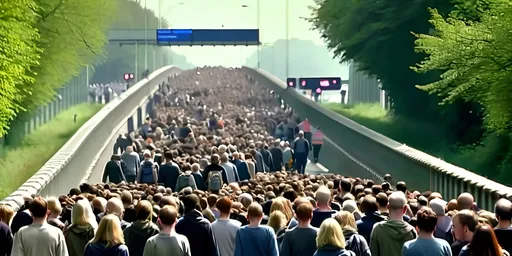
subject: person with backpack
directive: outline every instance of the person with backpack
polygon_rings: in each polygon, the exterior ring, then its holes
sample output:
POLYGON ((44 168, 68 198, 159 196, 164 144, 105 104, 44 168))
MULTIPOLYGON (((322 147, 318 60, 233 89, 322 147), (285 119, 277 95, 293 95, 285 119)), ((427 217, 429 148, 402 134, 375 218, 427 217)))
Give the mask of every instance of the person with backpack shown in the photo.
POLYGON ((194 176, 190 173, 192 172, 186 171, 188 172, 183 172, 179 175, 175 188, 175 192, 179 192, 183 189, 187 187, 190 187, 195 191, 197 188, 194 176))
POLYGON ((153 161, 151 153, 149 150, 145 150, 143 154, 144 158, 144 159, 141 163, 141 165, 140 170, 138 174, 137 181, 140 183, 154 184, 158 184, 158 165, 153 161))
POLYGON ((206 166, 203 173, 203 177, 206 177, 206 184, 205 184, 209 191, 219 191, 222 187, 225 179, 223 179, 223 178, 225 174, 225 170, 223 166, 219 165, 220 161, 220 156, 217 154, 213 154, 210 159, 211 163, 210 165, 206 166))

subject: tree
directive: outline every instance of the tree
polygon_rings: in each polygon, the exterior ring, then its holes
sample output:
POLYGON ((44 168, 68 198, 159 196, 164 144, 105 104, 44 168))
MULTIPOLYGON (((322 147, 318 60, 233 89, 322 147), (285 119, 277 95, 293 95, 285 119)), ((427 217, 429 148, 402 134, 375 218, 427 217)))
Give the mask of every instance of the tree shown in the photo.
POLYGON ((10 123, 18 112, 25 110, 22 104, 24 93, 30 90, 31 86, 34 82, 34 74, 33 67, 39 64, 40 56, 40 50, 36 44, 39 39, 39 35, 33 25, 35 21, 35 16, 33 10, 36 6, 33 0, 17 0, 15 1, 1 1, 0 4, 0 102, 0 137, 6 134, 10 123))
POLYGON ((38 15, 35 26, 38 30, 41 38, 38 45, 43 51, 41 57, 40 65, 35 69, 36 79, 34 86, 24 92, 23 106, 28 110, 32 110, 36 107, 52 100, 55 94, 55 90, 61 87, 73 77, 79 73, 80 68, 86 65, 99 56, 104 56, 102 49, 106 41, 105 33, 110 23, 111 14, 115 9, 115 1, 107 0, 36 0, 37 6, 31 9, 38 15))
MULTIPOLYGON (((107 83, 112 81, 121 79, 124 73, 135 73, 135 54, 136 50, 134 45, 126 45, 110 44, 104 47, 108 57, 105 59, 98 59, 95 64, 95 72, 92 83, 107 83)), ((151 33, 158 28, 158 19, 152 10, 144 10, 139 1, 127 0, 110 0, 117 3, 119 7, 116 13, 110 15, 115 18, 109 29, 145 29, 146 11, 147 15, 148 29, 151 33)), ((148 69, 152 70, 153 64, 159 67, 166 65, 172 57, 173 63, 181 68, 191 68, 194 66, 189 63, 184 56, 180 56, 171 52, 168 47, 160 47, 148 46, 148 69), (153 49, 156 51, 153 56, 153 49)), ((144 44, 139 44, 138 48, 137 63, 139 76, 144 70, 145 63, 144 56, 144 44)), ((168 22, 162 18, 161 23, 162 27, 168 27, 168 22)))
POLYGON ((491 9, 480 17, 480 22, 466 22, 460 19, 449 17, 445 18, 435 10, 431 10, 432 16, 431 23, 435 26, 436 35, 417 34, 416 50, 429 56, 413 68, 418 72, 428 72, 434 70, 439 70, 443 72, 439 81, 426 84, 418 87, 430 93, 443 97, 443 103, 449 103, 459 99, 472 102, 478 102, 484 106, 487 127, 494 131, 508 133, 512 127, 512 103, 509 98, 512 93, 512 47, 510 43, 512 26, 512 5, 500 5, 499 8, 491 7, 491 9))

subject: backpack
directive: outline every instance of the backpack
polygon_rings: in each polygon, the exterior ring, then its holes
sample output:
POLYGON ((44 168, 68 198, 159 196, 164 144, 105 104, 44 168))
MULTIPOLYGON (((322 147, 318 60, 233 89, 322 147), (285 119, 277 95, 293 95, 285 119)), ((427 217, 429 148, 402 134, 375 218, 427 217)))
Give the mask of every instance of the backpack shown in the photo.
POLYGON ((218 170, 214 170, 216 171, 211 171, 208 175, 208 190, 211 191, 217 191, 221 190, 222 186, 223 186, 222 171, 218 170))
POLYGON ((140 182, 142 183, 146 183, 151 184, 155 183, 155 181, 153 175, 154 166, 152 162, 148 161, 144 161, 142 165, 140 170, 141 172, 140 182))
POLYGON ((178 178, 175 190, 176 192, 180 192, 183 189, 187 187, 191 187, 194 191, 195 190, 197 189, 193 175, 185 173, 181 173, 178 178))

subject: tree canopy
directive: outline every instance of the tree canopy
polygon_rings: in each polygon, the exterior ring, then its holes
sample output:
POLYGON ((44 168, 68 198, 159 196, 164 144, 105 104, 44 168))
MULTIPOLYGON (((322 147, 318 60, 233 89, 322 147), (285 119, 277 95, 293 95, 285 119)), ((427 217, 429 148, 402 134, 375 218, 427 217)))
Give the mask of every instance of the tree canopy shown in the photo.
MULTIPOLYGON (((98 58, 95 64, 95 73, 92 81, 95 83, 107 83, 112 81, 121 79, 124 73, 135 73, 135 45, 125 45, 111 44, 104 47, 108 58, 98 58)), ((114 19, 110 28, 113 29, 145 29, 146 12, 147 12, 148 30, 153 31, 158 28, 158 19, 153 11, 149 9, 145 10, 140 1, 124 0, 110 0, 117 3, 118 7, 117 11, 112 15, 114 19)), ((154 63, 157 68, 168 64, 172 58, 173 64, 183 68, 193 68, 193 65, 187 61, 185 56, 178 55, 170 51, 169 47, 160 47, 148 46, 148 69, 152 70, 154 63), (153 56, 153 49, 156 51, 153 56)), ((145 62, 144 55, 145 54, 144 45, 139 45, 138 48, 137 62, 139 75, 144 71, 145 62)), ((162 27, 168 27, 168 22, 162 18, 161 23, 162 27)))
POLYGON ((461 18, 449 17, 445 18, 436 10, 431 10, 432 16, 431 22, 437 32, 433 35, 418 34, 416 51, 426 53, 428 57, 417 65, 413 69, 421 73, 436 70, 442 71, 441 79, 418 87, 430 93, 443 97, 443 103, 449 103, 459 99, 472 102, 478 102, 484 106, 486 124, 490 129, 500 132, 509 132, 512 127, 512 103, 510 99, 512 89, 509 85, 512 81, 512 46, 510 42, 512 38, 510 32, 512 28, 512 6, 507 3, 492 6, 479 17, 479 21, 465 21, 461 18))
POLYGON ((40 50, 35 43, 39 40, 39 35, 33 25, 35 21, 35 13, 32 11, 36 6, 33 0, 18 0, 16 1, 4 1, 0 2, 0 100, 0 136, 5 135, 8 129, 8 125, 19 111, 23 111, 24 107, 21 103, 23 99, 21 95, 29 91, 34 81, 35 74, 33 68, 39 64, 40 54, 40 50))

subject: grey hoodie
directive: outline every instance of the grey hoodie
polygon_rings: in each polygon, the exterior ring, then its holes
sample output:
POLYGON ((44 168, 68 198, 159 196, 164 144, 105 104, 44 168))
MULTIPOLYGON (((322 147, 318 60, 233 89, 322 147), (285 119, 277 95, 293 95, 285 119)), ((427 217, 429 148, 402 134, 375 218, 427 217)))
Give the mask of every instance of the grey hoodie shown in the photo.
POLYGON ((402 251, 403 244, 408 241, 417 238, 417 234, 414 227, 404 221, 387 220, 375 224, 371 236, 370 246, 371 252, 373 256, 382 256, 401 255, 402 251))

